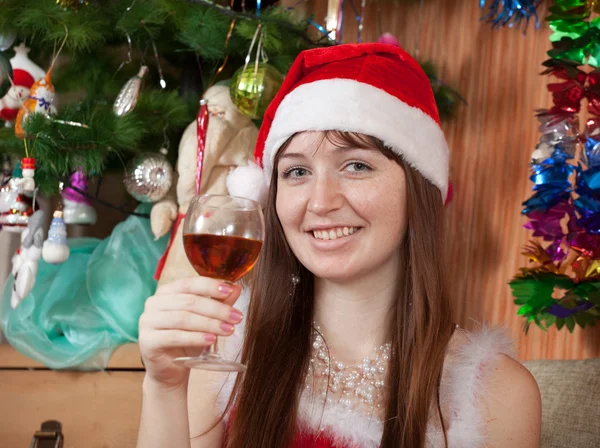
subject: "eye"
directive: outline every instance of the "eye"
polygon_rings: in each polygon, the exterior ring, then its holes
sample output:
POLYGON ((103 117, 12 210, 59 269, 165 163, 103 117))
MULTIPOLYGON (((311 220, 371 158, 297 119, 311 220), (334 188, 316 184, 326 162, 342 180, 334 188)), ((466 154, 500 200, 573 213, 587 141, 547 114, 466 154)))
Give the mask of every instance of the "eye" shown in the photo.
POLYGON ((281 176, 285 179, 291 178, 294 179, 298 179, 303 177, 307 175, 308 174, 308 170, 304 168, 300 167, 291 167, 283 172, 281 176))
POLYGON ((348 163, 345 168, 349 171, 355 173, 360 173, 365 172, 372 171, 372 168, 368 165, 366 163, 358 161, 355 161, 348 163))

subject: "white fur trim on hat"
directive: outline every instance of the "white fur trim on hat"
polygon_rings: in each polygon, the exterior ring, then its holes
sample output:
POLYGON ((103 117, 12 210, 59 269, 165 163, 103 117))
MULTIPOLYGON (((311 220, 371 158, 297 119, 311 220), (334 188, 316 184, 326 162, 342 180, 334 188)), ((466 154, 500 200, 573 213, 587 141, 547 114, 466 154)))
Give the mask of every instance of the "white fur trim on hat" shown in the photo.
POLYGON ((276 152, 289 137, 298 132, 313 130, 318 131, 336 130, 361 133, 378 138, 439 189, 445 200, 448 187, 448 147, 442 129, 433 118, 418 108, 410 106, 394 96, 372 85, 349 79, 326 79, 298 86, 285 97, 278 108, 265 144, 263 159, 265 182, 269 183, 276 152))
POLYGON ((264 178, 263 170, 253 162, 250 161, 247 166, 241 166, 236 168, 228 174, 226 181, 227 188, 230 195, 250 199, 255 201, 262 205, 266 203, 267 196, 269 187, 264 178))

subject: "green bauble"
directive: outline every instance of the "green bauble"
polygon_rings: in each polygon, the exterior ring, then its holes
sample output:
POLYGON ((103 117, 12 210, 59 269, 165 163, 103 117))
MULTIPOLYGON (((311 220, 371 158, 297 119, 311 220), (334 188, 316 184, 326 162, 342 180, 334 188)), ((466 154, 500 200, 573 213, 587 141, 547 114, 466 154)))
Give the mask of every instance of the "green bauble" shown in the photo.
POLYGON ((10 79, 13 75, 11 63, 4 53, 0 52, 0 98, 4 97, 11 85, 10 83, 10 79))
POLYGON ((230 92, 233 103, 237 106, 242 113, 254 119, 258 119, 262 118, 267 108, 279 90, 283 81, 283 76, 276 68, 269 64, 265 63, 259 63, 257 67, 255 64, 249 64, 246 68, 242 67, 235 73, 231 81, 230 92))

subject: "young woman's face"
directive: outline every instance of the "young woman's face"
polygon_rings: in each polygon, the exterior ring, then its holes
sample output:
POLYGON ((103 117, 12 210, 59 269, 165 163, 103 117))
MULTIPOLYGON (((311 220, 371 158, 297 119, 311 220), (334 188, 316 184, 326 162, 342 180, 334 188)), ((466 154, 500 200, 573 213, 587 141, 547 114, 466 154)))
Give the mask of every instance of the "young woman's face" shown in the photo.
POLYGON ((317 277, 340 281, 367 275, 392 263, 398 263, 399 247, 404 238, 407 226, 405 173, 402 167, 375 148, 341 147, 333 144, 319 132, 306 132, 296 135, 281 155, 278 166, 276 209, 289 245, 300 262, 317 277))

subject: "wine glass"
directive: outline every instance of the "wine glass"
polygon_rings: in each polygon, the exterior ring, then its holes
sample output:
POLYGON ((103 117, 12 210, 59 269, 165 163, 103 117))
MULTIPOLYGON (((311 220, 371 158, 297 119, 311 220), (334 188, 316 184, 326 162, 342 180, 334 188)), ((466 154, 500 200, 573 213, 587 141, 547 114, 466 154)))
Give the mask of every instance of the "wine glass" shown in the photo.
MULTIPOLYGON (((219 279, 232 283, 239 280, 252 269, 258 259, 264 236, 264 217, 260 206, 257 202, 243 198, 221 195, 201 195, 193 198, 184 221, 183 234, 184 246, 187 257, 198 274, 202 276, 219 279)), ((175 358, 174 362, 193 368, 208 370, 234 372, 246 370, 246 365, 225 359, 218 353, 217 341, 211 346, 207 347, 200 356, 175 358)))

